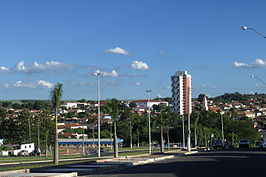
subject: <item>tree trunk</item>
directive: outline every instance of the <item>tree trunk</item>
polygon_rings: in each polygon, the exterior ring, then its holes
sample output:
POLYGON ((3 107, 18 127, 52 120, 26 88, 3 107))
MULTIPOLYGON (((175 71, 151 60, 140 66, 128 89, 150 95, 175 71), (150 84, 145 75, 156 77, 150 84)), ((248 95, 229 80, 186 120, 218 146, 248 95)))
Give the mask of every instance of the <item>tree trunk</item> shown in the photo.
POLYGON ((48 157, 48 141, 49 131, 48 129, 45 133, 45 157, 48 157))
POLYGON ((164 145, 163 132, 163 127, 162 124, 160 130, 161 128, 161 142, 160 151, 163 152, 164 152, 164 145))
POLYGON ((194 127, 195 125, 194 129, 195 143, 195 148, 197 148, 197 124, 199 119, 199 115, 198 115, 195 121, 195 123, 194 127))
POLYGON ((92 132, 93 134, 93 148, 95 148, 95 141, 94 128, 94 124, 93 126, 92 132))
POLYGON ((133 147, 132 136, 132 132, 131 121, 130 124, 130 147, 132 150, 133 147))
POLYGON ((195 144, 195 148, 197 148, 197 132, 196 134, 197 125, 195 124, 194 130, 195 144))
POLYGON ((170 149, 170 144, 169 131, 169 127, 168 125, 167 132, 167 137, 168 147, 167 148, 169 152, 170 149))
POLYGON ((116 121, 114 121, 114 158, 117 158, 118 156, 118 144, 117 139, 116 126, 116 121))
POLYGON ((112 150, 113 145, 112 136, 112 122, 110 125, 110 149, 112 150))
POLYGON ((55 126, 55 135, 54 150, 54 165, 58 165, 58 139, 57 124, 57 109, 55 109, 55 123, 56 121, 55 126))
POLYGON ((139 130, 137 128, 137 145, 139 148, 139 130))

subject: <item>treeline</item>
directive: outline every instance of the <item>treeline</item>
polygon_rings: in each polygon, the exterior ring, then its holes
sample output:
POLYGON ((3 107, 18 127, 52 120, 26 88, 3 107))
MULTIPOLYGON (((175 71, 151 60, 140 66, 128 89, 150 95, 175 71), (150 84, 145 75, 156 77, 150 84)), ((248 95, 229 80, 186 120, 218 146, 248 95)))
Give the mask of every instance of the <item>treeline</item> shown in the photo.
POLYGON ((218 96, 214 98, 212 98, 213 101, 218 102, 224 102, 239 101, 243 101, 249 99, 256 99, 261 100, 265 105, 264 99, 266 99, 266 94, 256 94, 258 93, 252 94, 242 94, 238 92, 234 92, 236 93, 225 93, 224 95, 218 96))
POLYGON ((1 101, 0 104, 3 108, 6 108, 21 109, 38 110, 45 109, 49 108, 49 101, 47 100, 21 100, 20 102, 22 103, 17 102, 7 101, 1 101))

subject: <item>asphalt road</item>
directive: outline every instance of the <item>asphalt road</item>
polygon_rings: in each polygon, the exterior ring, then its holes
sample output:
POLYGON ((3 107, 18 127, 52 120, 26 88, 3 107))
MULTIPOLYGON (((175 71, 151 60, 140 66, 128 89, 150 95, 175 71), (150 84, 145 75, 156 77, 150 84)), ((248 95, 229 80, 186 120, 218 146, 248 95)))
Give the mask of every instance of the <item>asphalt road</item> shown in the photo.
POLYGON ((224 151, 220 150, 215 151, 201 152, 197 154, 186 156, 176 157, 176 158, 149 164, 134 167, 97 175, 92 175, 97 177, 101 176, 122 177, 122 176, 131 177, 136 177, 147 176, 154 177, 158 176, 162 177, 237 177, 241 176, 242 177, 265 176, 266 158, 266 151, 250 150, 243 150, 228 150, 224 151))

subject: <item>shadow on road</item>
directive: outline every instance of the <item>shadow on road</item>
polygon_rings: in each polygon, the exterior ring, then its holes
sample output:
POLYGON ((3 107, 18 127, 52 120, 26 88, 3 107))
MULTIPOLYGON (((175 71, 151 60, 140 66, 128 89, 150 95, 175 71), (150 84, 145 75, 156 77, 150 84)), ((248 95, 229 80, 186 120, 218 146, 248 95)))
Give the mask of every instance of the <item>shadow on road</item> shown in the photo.
POLYGON ((257 173, 265 168, 266 162, 266 152, 254 151, 256 150, 249 150, 213 151, 199 153, 189 156, 185 156, 179 157, 165 161, 149 164, 138 166, 131 168, 121 170, 102 175, 96 175, 99 176, 134 176, 138 177, 143 176, 161 176, 168 177, 166 176, 187 177, 228 177, 232 176, 236 177, 240 176, 249 177, 256 176, 257 173))

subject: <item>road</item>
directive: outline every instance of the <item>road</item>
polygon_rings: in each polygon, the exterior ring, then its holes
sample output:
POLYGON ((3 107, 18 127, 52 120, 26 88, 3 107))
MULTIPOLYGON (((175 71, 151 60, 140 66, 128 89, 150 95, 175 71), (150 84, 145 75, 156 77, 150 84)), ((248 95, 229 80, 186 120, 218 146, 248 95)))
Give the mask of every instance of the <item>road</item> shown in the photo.
POLYGON ((107 176, 120 177, 124 176, 129 177, 136 177, 147 176, 154 177, 158 176, 169 177, 231 177, 239 177, 237 176, 245 177, 262 176, 266 176, 264 171, 266 164, 266 151, 250 150, 228 150, 224 151, 220 150, 215 151, 201 152, 197 154, 186 156, 177 157, 166 161, 162 161, 155 163, 143 165, 111 172, 93 176, 107 176))

